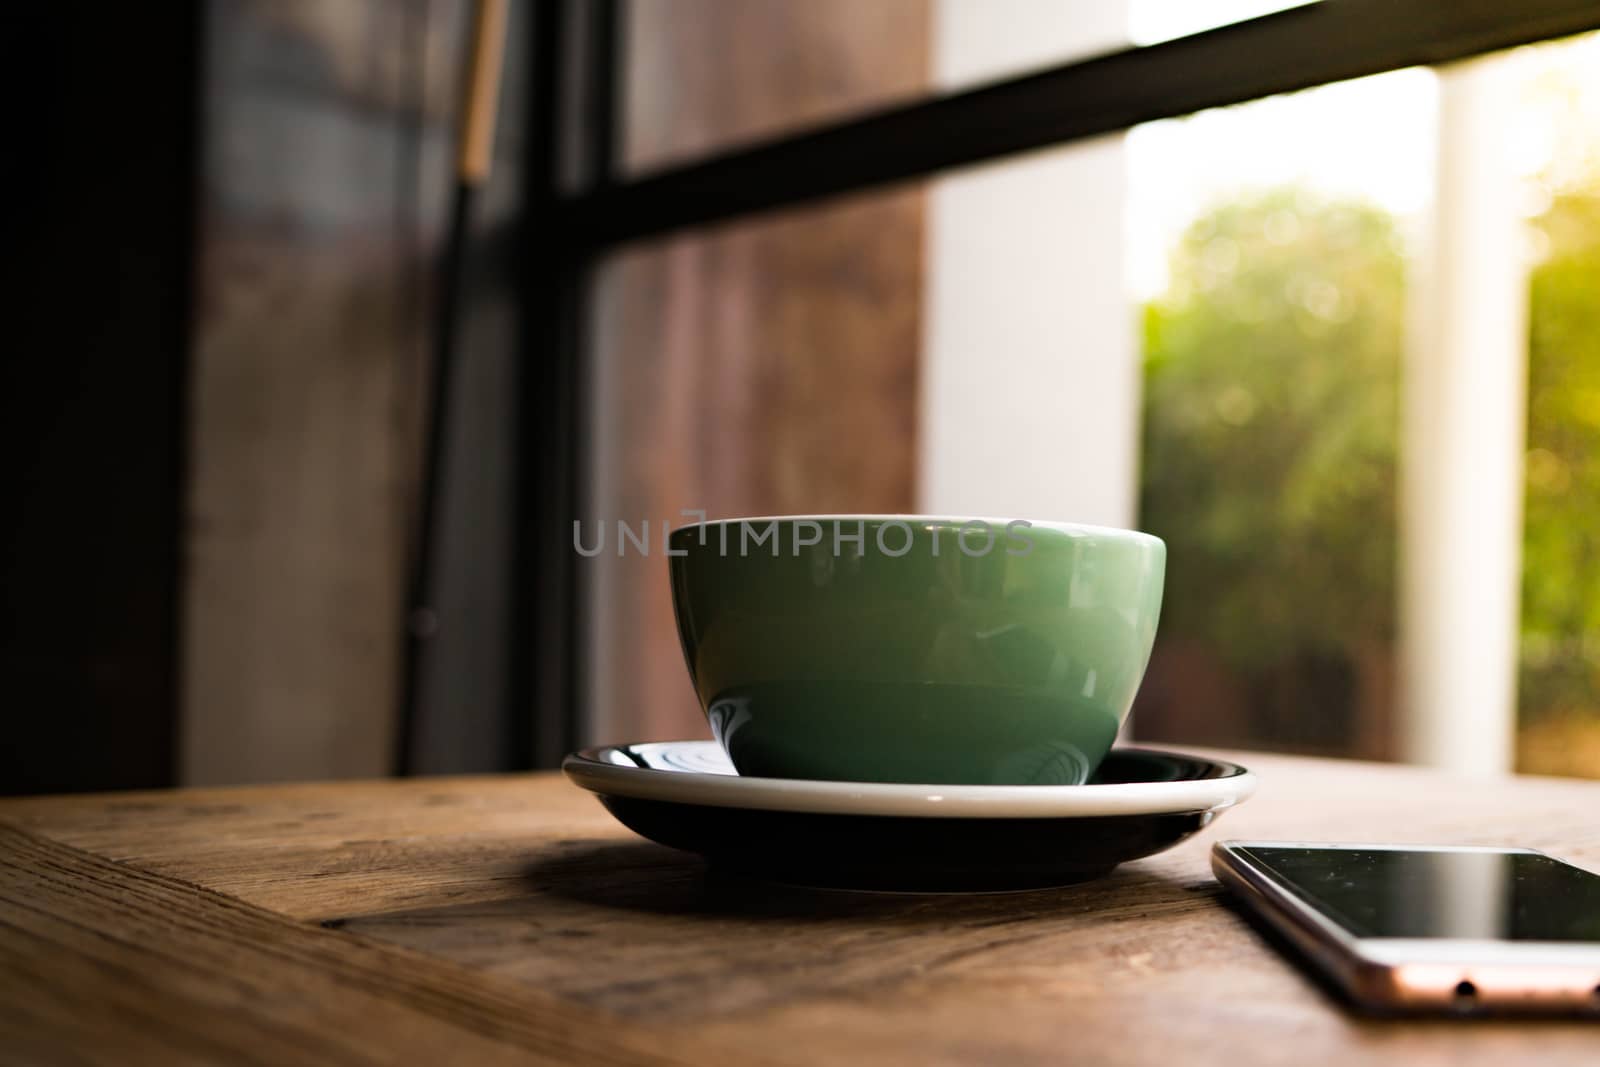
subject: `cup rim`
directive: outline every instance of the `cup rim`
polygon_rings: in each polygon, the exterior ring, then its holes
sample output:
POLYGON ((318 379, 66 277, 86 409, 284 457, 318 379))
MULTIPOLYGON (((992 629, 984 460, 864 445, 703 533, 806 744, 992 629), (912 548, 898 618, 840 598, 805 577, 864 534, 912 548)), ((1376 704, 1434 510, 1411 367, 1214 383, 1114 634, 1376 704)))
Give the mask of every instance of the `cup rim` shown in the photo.
POLYGON ((1070 534, 1128 537, 1164 545, 1164 541, 1156 535, 1136 529, 1066 521, 1018 518, 1004 519, 981 515, 958 517, 948 514, 922 513, 839 513, 835 514, 796 514, 753 516, 738 516, 701 520, 673 528, 674 535, 697 528, 740 523, 874 521, 898 521, 910 523, 931 523, 953 527, 979 522, 995 527, 1004 528, 1015 522, 1027 523, 1027 528, 1049 530, 1070 534))

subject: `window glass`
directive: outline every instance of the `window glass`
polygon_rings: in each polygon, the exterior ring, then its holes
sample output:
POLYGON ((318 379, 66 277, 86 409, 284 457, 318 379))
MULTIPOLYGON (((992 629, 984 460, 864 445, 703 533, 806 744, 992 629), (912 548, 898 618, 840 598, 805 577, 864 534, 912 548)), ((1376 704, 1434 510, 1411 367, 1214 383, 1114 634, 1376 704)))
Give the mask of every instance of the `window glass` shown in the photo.
POLYGON ((1139 523, 1170 545, 1167 593, 1158 645, 1135 716, 1142 736, 1374 757, 1393 756, 1401 380, 1410 264, 1433 185, 1434 77, 1424 70, 1406 70, 1141 126, 1128 135, 1129 284, 1141 325, 1144 384, 1139 523))

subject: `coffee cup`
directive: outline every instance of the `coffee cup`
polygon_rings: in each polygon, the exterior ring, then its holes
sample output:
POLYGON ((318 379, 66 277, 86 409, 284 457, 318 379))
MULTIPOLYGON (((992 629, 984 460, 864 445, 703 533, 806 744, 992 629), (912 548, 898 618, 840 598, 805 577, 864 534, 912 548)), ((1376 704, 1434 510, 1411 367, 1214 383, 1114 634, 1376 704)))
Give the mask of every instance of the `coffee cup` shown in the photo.
POLYGON ((1165 544, 1142 532, 1057 522, 892 515, 853 515, 726 519, 679 527, 669 537, 669 569, 677 623, 692 683, 714 733, 741 775, 871 782, 1080 785, 1093 774, 1125 720, 1147 664, 1158 622, 1165 567, 1165 544))

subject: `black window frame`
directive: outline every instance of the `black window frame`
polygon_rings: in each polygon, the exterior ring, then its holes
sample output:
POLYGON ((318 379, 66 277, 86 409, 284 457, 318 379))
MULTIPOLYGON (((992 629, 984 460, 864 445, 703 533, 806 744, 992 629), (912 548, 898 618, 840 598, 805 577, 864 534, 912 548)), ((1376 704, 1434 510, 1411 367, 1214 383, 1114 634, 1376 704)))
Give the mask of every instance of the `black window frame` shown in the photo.
POLYGON ((1600 1, 1556 0, 1324 0, 1162 43, 1121 50, 966 91, 929 98, 638 176, 618 177, 613 158, 623 117, 617 108, 619 37, 627 29, 617 0, 540 0, 535 4, 528 210, 516 231, 499 235, 523 260, 527 294, 517 411, 517 479, 507 687, 515 724, 508 742, 516 765, 553 766, 582 736, 585 696, 581 689, 586 652, 581 575, 570 541, 573 519, 585 513, 587 466, 586 328, 595 264, 609 250, 679 231, 916 179, 1194 112, 1413 66, 1434 66, 1600 28, 1600 1))

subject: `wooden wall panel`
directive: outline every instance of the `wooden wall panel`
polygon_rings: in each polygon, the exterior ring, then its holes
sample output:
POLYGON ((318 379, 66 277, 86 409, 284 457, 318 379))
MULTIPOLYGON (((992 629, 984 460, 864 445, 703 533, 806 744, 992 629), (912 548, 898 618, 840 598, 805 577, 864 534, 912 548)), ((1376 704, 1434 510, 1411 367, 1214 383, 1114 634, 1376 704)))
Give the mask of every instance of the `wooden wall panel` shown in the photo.
MULTIPOLYGON (((596 313, 591 511, 585 520, 613 523, 608 555, 581 561, 590 610, 589 736, 606 740, 703 735, 706 729, 688 684, 674 625, 658 529, 685 508, 706 508, 713 516, 912 510, 915 479, 917 370, 922 298, 923 195, 919 188, 903 188, 768 216, 628 250, 605 266, 596 313), (615 555, 615 520, 650 520, 657 543, 651 555, 615 555)), ((672 3, 647 0, 633 5, 628 96, 635 109, 624 155, 632 162, 658 159, 925 89, 929 44, 925 3, 672 3)))
POLYGON ((215 3, 208 6, 204 179, 196 353, 192 402, 182 768, 186 783, 214 783, 381 773, 386 767, 408 479, 421 359, 415 303, 423 297, 415 209, 405 184, 417 166, 407 154, 416 103, 410 77, 421 72, 406 34, 422 9, 397 7, 389 19, 371 3, 215 3))
POLYGON ((774 137, 929 93, 931 0, 625 0, 625 123, 619 158, 627 171, 646 171, 754 140, 774 137))
MULTIPOLYGON (((389 771, 398 666, 402 581, 411 534, 434 275, 449 194, 452 127, 468 8, 461 0, 216 0, 207 7, 203 175, 188 507, 181 777, 196 784, 375 775, 389 771)), ((423 695, 448 728, 427 736, 424 770, 492 770, 502 731, 503 547, 492 534, 508 520, 509 473, 504 466, 513 344, 508 267, 474 271, 474 293, 465 310, 454 438, 448 447, 442 608, 452 626, 438 640, 423 695)), ((516 152, 502 151, 476 222, 480 232, 517 209, 516 152)), ((519 86, 510 86, 502 146, 519 142, 519 86)), ((507 65, 509 83, 525 77, 519 12, 507 65)))

